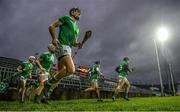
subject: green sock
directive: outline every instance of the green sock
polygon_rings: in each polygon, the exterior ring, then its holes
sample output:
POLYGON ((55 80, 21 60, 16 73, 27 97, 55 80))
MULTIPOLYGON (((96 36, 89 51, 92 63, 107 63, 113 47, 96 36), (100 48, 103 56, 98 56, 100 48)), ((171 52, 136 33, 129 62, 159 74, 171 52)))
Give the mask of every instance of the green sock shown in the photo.
POLYGON ((128 93, 127 93, 124 95, 128 96, 128 93))
POLYGON ((50 97, 51 93, 52 95, 53 89, 50 89, 48 92, 48 97, 50 97))
POLYGON ((59 81, 58 80, 56 77, 50 77, 52 78, 48 79, 48 84, 50 85, 59 81))

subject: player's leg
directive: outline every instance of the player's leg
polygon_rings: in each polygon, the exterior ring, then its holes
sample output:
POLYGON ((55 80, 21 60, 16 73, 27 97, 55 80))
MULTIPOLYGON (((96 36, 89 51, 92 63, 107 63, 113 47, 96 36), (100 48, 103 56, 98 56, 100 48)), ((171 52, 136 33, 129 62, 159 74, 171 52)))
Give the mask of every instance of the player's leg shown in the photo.
POLYGON ((25 96, 25 92, 26 86, 25 88, 26 83, 26 80, 22 78, 21 77, 19 82, 20 84, 20 92, 19 90, 20 98, 20 102, 23 103, 24 103, 25 96))
POLYGON ((57 71, 55 76, 51 78, 48 82, 52 84, 52 83, 56 83, 57 82, 64 77, 68 76, 69 75, 74 73, 75 72, 75 68, 74 63, 70 55, 67 55, 65 56, 58 61, 58 71, 57 71))
POLYGON ((22 97, 21 102, 23 103, 25 100, 25 93, 26 89, 25 84, 26 86, 26 80, 23 80, 22 87, 22 97))
POLYGON ((18 97, 19 101, 21 97, 21 90, 22 92, 21 86, 22 86, 20 78, 18 80, 17 91, 18 89, 18 97))
POLYGON ((62 78, 72 74, 75 72, 75 66, 71 56, 71 49, 70 47, 65 45, 61 45, 57 50, 56 54, 55 52, 56 56, 57 58, 58 56, 58 71, 54 78, 54 79, 58 81, 62 78))
POLYGON ((39 103, 40 99, 40 94, 41 96, 42 91, 44 88, 44 75, 42 74, 41 73, 38 77, 39 86, 35 89, 35 94, 34 101, 35 103, 39 103))
POLYGON ((124 98, 125 94, 125 92, 124 92, 126 89, 127 85, 124 83, 121 90, 120 91, 120 97, 124 98))
POLYGON ((44 93, 43 99, 41 101, 42 103, 46 103, 47 104, 48 103, 48 99, 49 99, 54 87, 55 84, 56 86, 60 79, 60 75, 61 77, 66 76, 63 74, 66 74, 66 67, 64 63, 63 62, 63 58, 60 59, 62 60, 58 60, 58 70, 57 70, 53 72, 51 72, 53 73, 49 75, 52 76, 46 81, 45 82, 45 86, 43 90, 43 95, 44 93))
POLYGON ((47 97, 43 99, 47 99, 43 101, 43 102, 47 102, 47 100, 48 100, 50 95, 52 92, 50 88, 53 88, 56 84, 57 86, 57 84, 62 78, 74 73, 75 71, 75 67, 72 59, 70 55, 67 55, 65 56, 60 60, 58 62, 58 70, 56 75, 55 73, 55 76, 50 78, 47 82, 45 89, 45 90, 48 94, 48 97, 47 97))
POLYGON ((97 101, 102 101, 101 98, 100 93, 100 89, 97 81, 95 81, 95 89, 98 99, 97 101))
POLYGON ((45 97, 49 99, 55 88, 57 88, 59 84, 59 82, 55 82, 57 83, 53 83, 47 92, 44 88, 43 91, 44 98, 45 97))
POLYGON ((125 93, 125 97, 123 97, 127 100, 130 100, 128 98, 128 94, 131 86, 129 80, 128 82, 127 78, 125 78, 126 89, 125 93))
POLYGON ((119 81, 119 82, 116 88, 115 93, 116 95, 119 94, 120 90, 121 91, 124 84, 125 83, 124 78, 121 78, 119 81))
POLYGON ((84 92, 96 91, 95 90, 95 85, 93 81, 92 80, 90 87, 84 90, 84 92))
POLYGON ((115 100, 119 93, 121 91, 124 84, 124 78, 122 77, 118 77, 120 78, 118 83, 115 89, 114 95, 112 96, 112 100, 115 100))
MULTIPOLYGON (((64 73, 60 73, 56 76, 59 80, 60 79, 66 76, 73 74, 75 71, 75 66, 71 56, 69 55, 68 55, 64 57, 62 61, 62 64, 65 65, 64 73), (62 75, 61 76, 61 74, 62 74, 62 75)), ((60 62, 60 69, 62 69, 61 64, 60 62)))

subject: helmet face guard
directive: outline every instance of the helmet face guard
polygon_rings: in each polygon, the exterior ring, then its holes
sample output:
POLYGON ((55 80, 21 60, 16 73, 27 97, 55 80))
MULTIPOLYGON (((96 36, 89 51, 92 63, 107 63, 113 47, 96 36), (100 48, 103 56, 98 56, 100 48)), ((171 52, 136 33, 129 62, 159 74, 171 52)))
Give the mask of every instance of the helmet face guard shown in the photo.
POLYGON ((35 56, 31 56, 30 55, 29 60, 35 60, 36 59, 35 56))
POLYGON ((95 64, 100 64, 100 61, 95 61, 95 64))
POLYGON ((34 62, 36 59, 36 57, 34 56, 30 56, 29 59, 30 62, 34 62))
POLYGON ((124 60, 125 61, 129 61, 129 58, 128 57, 124 57, 123 61, 124 60))

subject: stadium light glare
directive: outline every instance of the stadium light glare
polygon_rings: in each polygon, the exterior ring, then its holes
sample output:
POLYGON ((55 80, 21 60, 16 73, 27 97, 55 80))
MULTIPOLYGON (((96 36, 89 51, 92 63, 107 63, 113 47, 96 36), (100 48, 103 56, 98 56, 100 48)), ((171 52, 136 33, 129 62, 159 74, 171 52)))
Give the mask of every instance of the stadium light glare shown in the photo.
POLYGON ((167 40, 169 36, 169 32, 167 28, 165 27, 162 27, 158 28, 158 29, 156 33, 157 35, 157 39, 162 42, 166 41, 167 40))

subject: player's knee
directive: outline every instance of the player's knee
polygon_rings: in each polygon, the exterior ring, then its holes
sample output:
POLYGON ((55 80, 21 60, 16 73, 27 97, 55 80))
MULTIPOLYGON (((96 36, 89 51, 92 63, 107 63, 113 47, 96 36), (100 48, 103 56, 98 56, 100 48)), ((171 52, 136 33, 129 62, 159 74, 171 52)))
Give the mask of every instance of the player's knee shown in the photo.
POLYGON ((132 86, 128 83, 127 86, 129 88, 132 86))
POLYGON ((20 89, 24 92, 25 91, 25 87, 23 87, 20 89))
POLYGON ((95 87, 95 90, 100 90, 99 87, 95 87))
POLYGON ((119 88, 115 89, 118 91, 121 89, 119 88))
POLYGON ((75 72, 75 68, 73 67, 69 68, 68 67, 67 72, 70 74, 74 74, 75 72))
POLYGON ((20 89, 21 88, 23 90, 25 90, 26 86, 25 88, 25 85, 21 85, 20 89))
POLYGON ((119 89, 121 87, 117 86, 116 89, 119 89))
POLYGON ((44 88, 44 82, 40 82, 39 85, 39 86, 43 86, 44 88))
POLYGON ((91 89, 94 91, 97 89, 94 87, 91 89))

